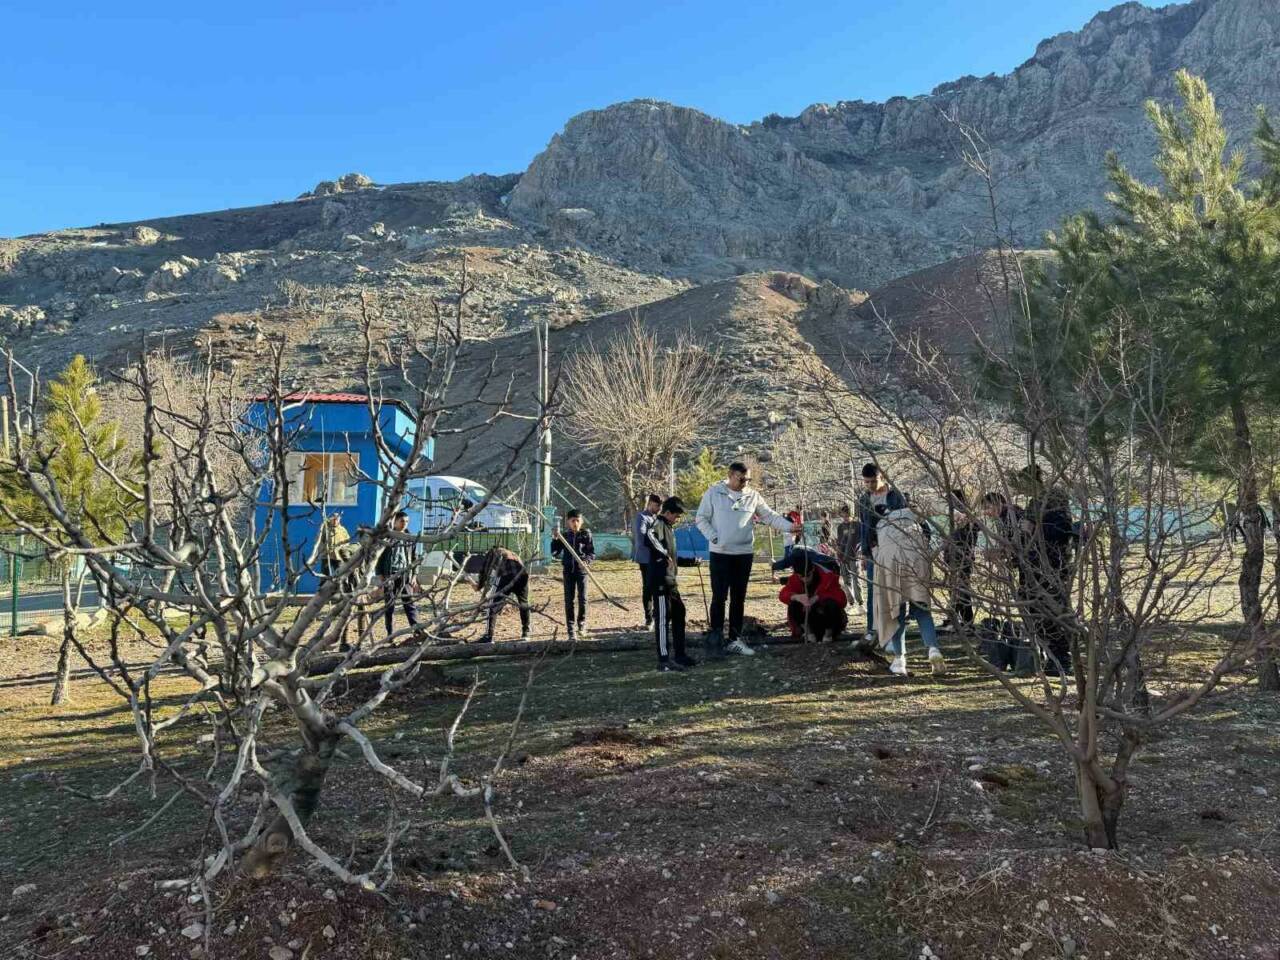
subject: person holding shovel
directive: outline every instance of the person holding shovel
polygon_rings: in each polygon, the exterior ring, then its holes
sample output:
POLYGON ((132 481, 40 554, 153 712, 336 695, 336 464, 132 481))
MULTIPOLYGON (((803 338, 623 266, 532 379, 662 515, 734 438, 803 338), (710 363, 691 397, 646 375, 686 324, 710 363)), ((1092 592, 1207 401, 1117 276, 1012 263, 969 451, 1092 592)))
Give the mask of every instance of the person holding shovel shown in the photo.
POLYGON ((577 635, 584 635, 586 630, 587 590, 587 566, 596 559, 592 535, 585 527, 581 511, 572 508, 566 515, 566 530, 560 532, 553 540, 551 547, 552 556, 561 559, 564 597, 565 619, 569 641, 573 641, 577 635), (577 632, 575 635, 575 598, 577 632))

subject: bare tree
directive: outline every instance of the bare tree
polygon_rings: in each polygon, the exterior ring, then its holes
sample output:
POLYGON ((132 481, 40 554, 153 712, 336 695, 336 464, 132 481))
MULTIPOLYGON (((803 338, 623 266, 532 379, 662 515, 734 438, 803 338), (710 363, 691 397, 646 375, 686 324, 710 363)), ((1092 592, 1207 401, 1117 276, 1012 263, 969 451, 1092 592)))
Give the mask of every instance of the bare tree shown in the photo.
MULTIPOLYGON (((1160 373, 1158 366, 1127 367, 1125 343, 1112 344, 1110 356, 1100 356, 1085 383, 1092 418, 1045 417, 1038 464, 1045 482, 1032 495, 1026 513, 1014 506, 1028 464, 1007 426, 992 431, 992 404, 976 390, 973 369, 900 340, 896 362, 913 364, 946 394, 929 407, 885 388, 861 394, 875 404, 882 424, 893 428, 918 473, 927 479, 927 494, 941 503, 962 477, 1011 506, 984 511, 979 502, 951 508, 978 528, 981 544, 968 590, 987 617, 1018 625, 1034 667, 1029 682, 998 669, 980 655, 993 638, 974 625, 957 621, 957 637, 973 657, 1022 707, 1046 725, 1074 765, 1086 843, 1094 847, 1114 847, 1132 759, 1153 730, 1194 707, 1257 652, 1247 633, 1230 639, 1207 668, 1192 670, 1189 652, 1207 640, 1203 628, 1214 618, 1213 593, 1230 581, 1222 540, 1208 533, 1216 501, 1203 495, 1161 437, 1172 435, 1169 412, 1147 404, 1145 386, 1160 373), (1066 555, 1054 557, 1043 517, 1048 502, 1079 520, 1066 555), (1106 410, 1110 433, 1104 443, 1096 431, 1106 410), (1149 681, 1155 667, 1163 667, 1158 685, 1149 681)), ((931 586, 941 597, 957 588, 955 567, 937 564, 931 586)), ((835 412, 848 385, 830 377, 819 385, 835 412)), ((848 424, 851 438, 860 440, 859 427, 848 424)))
POLYGON ((480 435, 499 418, 520 418, 528 427, 489 486, 494 489, 512 475, 528 440, 554 415, 550 408, 521 414, 510 408, 511 382, 495 398, 455 397, 450 389, 462 342, 465 281, 461 297, 406 326, 390 329, 374 308, 365 308, 353 334, 363 343, 364 385, 380 470, 357 477, 378 490, 377 518, 358 532, 347 558, 309 594, 302 589, 306 563, 288 561, 276 585, 263 576, 264 550, 275 537, 289 557, 302 555, 311 506, 293 502, 289 463, 306 400, 285 387, 285 344, 272 343, 272 365, 259 383, 257 403, 248 411, 235 381, 215 377, 216 357, 202 366, 203 377, 180 399, 167 387, 149 354, 121 377, 129 399, 139 407, 143 458, 139 477, 125 477, 104 460, 96 461, 96 480, 133 504, 139 518, 118 537, 68 508, 64 488, 38 455, 44 424, 38 403, 24 410, 10 465, 53 519, 52 529, 19 524, 58 555, 81 558, 111 613, 108 652, 101 661, 81 644, 78 651, 131 710, 140 746, 138 766, 125 781, 95 796, 109 799, 136 781, 147 784, 153 797, 164 781, 174 792, 167 805, 184 796, 206 811, 210 828, 193 871, 192 887, 200 891, 236 864, 251 875, 266 875, 296 846, 342 881, 373 889, 389 883, 404 822, 389 822, 381 852, 362 865, 332 854, 310 834, 334 759, 345 743, 366 775, 421 804, 446 794, 475 800, 514 866, 494 812, 495 780, 503 768, 515 731, 487 771, 464 778, 454 767, 454 738, 480 685, 478 677, 446 735, 443 753, 416 774, 388 763, 364 729, 380 708, 416 682, 425 652, 486 617, 485 603, 461 602, 451 577, 438 578, 421 597, 424 617, 385 636, 364 613, 382 607, 373 567, 383 551, 407 544, 427 547, 450 540, 486 506, 487 498, 460 513, 448 527, 418 536, 396 531, 391 523, 413 480, 431 470, 423 455, 428 438, 452 432, 480 435), (390 436, 379 413, 392 388, 413 402, 413 429, 404 436, 390 436), (160 674, 176 672, 186 689, 177 708, 159 709, 151 690, 160 674), (384 663, 393 645, 399 654, 353 702, 340 697, 355 670, 384 663), (203 773, 190 772, 188 747, 192 725, 204 727, 213 753, 203 773), (471 427, 451 427, 460 408, 486 403, 490 415, 471 427), (393 378, 384 380, 386 344, 395 344, 393 378), (150 645, 159 652, 141 664, 129 661, 150 645), (231 470, 217 467, 225 455, 236 459, 231 470))
POLYGON ((619 337, 604 347, 592 345, 575 357, 564 376, 567 432, 580 444, 597 454, 619 479, 628 514, 635 507, 638 480, 654 481, 665 476, 675 452, 689 448, 705 437, 709 427, 737 397, 732 379, 725 374, 721 354, 683 336, 670 346, 664 346, 648 331, 637 313, 619 337))
POLYGON ((847 415, 854 398, 873 406, 875 429, 894 433, 898 452, 892 472, 911 471, 928 498, 949 503, 950 525, 966 520, 978 533, 970 565, 946 555, 935 565, 930 588, 945 597, 962 586, 985 617, 1021 636, 1029 677, 1016 677, 993 664, 993 646, 1005 637, 957 619, 957 637, 974 660, 1026 711, 1043 723, 1072 762, 1085 843, 1093 847, 1115 847, 1133 758, 1158 727, 1176 736, 1169 724, 1244 671, 1263 639, 1253 630, 1217 637, 1217 598, 1228 592, 1233 570, 1229 550, 1213 532, 1217 500, 1188 469, 1174 439, 1186 431, 1188 413, 1176 403, 1177 357, 1168 356, 1147 334, 1152 324, 1117 310, 1109 318, 1111 335, 1081 348, 1076 302, 1071 296, 1037 298, 1023 260, 1000 230, 995 174, 984 141, 970 128, 951 117, 963 158, 983 189, 995 239, 995 283, 985 286, 990 314, 986 325, 958 311, 955 321, 969 326, 974 344, 971 356, 950 353, 881 319, 888 354, 847 356, 841 377, 818 376, 817 388, 854 443, 867 441, 867 419, 847 415), (945 495, 965 485, 983 495, 963 505, 945 495))

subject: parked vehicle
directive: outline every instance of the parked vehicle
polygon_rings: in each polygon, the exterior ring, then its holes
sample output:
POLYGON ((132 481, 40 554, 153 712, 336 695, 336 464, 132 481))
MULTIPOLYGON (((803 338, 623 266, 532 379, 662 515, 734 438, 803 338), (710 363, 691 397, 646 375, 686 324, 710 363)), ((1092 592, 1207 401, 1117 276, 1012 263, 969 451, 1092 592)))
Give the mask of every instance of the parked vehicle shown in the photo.
MULTIPOLYGON (((438 530, 447 527, 458 514, 483 501, 490 495, 483 485, 464 478, 440 475, 427 477, 414 483, 410 489, 408 510, 421 513, 423 530, 438 530)), ((467 526, 468 530, 529 532, 531 527, 530 519, 526 511, 507 504, 491 500, 476 515, 467 526)))

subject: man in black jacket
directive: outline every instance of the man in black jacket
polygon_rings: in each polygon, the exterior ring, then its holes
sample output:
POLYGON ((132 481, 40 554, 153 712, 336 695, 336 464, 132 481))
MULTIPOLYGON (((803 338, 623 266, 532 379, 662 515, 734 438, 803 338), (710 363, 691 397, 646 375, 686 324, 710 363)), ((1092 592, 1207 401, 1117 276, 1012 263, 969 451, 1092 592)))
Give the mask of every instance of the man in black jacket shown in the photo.
MULTIPOLYGON (((418 560, 418 543, 412 540, 392 539, 379 556, 374 571, 380 577, 384 600, 384 620, 388 638, 392 635, 395 604, 398 598, 402 604, 406 619, 411 627, 416 626, 417 622, 414 598, 418 560)), ((405 511, 398 511, 392 518, 391 528, 394 533, 403 534, 407 533, 408 515, 405 511)))
POLYGON ((678 555, 674 527, 686 510, 681 498, 673 496, 664 501, 657 517, 646 534, 650 551, 649 576, 655 600, 655 632, 658 654, 658 670, 662 672, 680 671, 696 665, 697 661, 686 654, 685 639, 685 609, 678 587, 678 555))
POLYGON ((953 527, 944 544, 944 557, 952 590, 950 617, 951 626, 957 631, 972 627, 975 619, 972 586, 972 581, 979 530, 978 526, 970 514, 966 495, 963 489, 957 488, 950 491, 951 512, 955 518, 953 527))
POLYGON ((1076 532, 1069 499, 1064 491, 1047 485, 1038 465, 1023 470, 1022 477, 1031 494, 1021 521, 1023 540, 1022 596, 1029 631, 1057 663, 1058 670, 1068 674, 1072 672, 1070 636, 1074 614, 1070 597, 1071 564, 1076 540, 1076 532))
POLYGON ((551 545, 552 555, 561 559, 564 599, 565 619, 568 637, 572 641, 575 637, 575 598, 576 602, 576 620, 578 635, 586 632, 586 593, 587 583, 586 566, 594 562, 595 556, 592 534, 586 529, 580 510, 572 509, 566 515, 566 530, 560 532, 551 545))

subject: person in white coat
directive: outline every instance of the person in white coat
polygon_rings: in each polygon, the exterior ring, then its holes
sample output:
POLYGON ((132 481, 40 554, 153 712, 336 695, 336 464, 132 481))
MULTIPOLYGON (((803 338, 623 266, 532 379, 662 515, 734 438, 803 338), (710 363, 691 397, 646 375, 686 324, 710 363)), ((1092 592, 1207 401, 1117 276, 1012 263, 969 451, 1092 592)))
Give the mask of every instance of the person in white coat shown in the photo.
POLYGON ((946 664, 938 645, 936 629, 930 609, 931 551, 921 525, 921 516, 909 506, 883 513, 877 525, 877 544, 874 550, 875 575, 874 594, 876 630, 883 647, 895 654, 890 669, 893 674, 908 676, 905 639, 908 619, 915 619, 918 623, 930 666, 934 675, 945 674, 946 664))
POLYGON ((709 656, 723 656, 725 652, 748 656, 755 653, 742 639, 743 613, 755 548, 753 524, 761 521, 782 532, 800 534, 804 525, 790 521, 770 508, 758 492, 750 488, 751 473, 745 464, 735 461, 729 466, 727 479, 712 485, 703 496, 696 515, 696 526, 709 541, 711 592, 708 630, 703 643, 709 656), (726 599, 729 607, 728 643, 724 633, 726 599))

